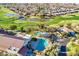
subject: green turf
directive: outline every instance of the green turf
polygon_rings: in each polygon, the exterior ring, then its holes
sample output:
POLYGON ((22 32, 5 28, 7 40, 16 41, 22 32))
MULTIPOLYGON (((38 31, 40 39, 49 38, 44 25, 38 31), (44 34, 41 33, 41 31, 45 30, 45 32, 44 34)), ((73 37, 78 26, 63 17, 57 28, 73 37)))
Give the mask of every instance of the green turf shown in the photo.
MULTIPOLYGON (((18 29, 23 26, 24 27, 33 27, 28 25, 32 25, 37 26, 39 24, 43 24, 52 25, 56 25, 70 23, 79 23, 79 13, 70 14, 61 16, 54 17, 54 18, 49 20, 49 21, 42 22, 38 21, 33 22, 31 21, 32 22, 28 21, 24 20, 26 21, 18 20, 19 19, 15 16, 16 17, 11 17, 5 16, 5 14, 10 13, 15 13, 16 15, 16 13, 12 11, 7 8, 5 8, 2 6, 0 6, 0 26, 5 27, 3 28, 7 28, 11 26, 11 25, 15 25, 19 28, 18 29)), ((31 18, 35 17, 33 16, 31 17, 30 18, 31 18)), ((38 16, 37 18, 39 18, 38 16)), ((27 19, 29 20, 29 18, 27 19)))
POLYGON ((45 23, 43 22, 32 22, 19 20, 18 21, 17 17, 9 17, 4 15, 10 13, 16 13, 12 11, 7 8, 5 8, 2 6, 0 6, 1 10, 0 8, 0 26, 5 27, 3 28, 7 28, 11 26, 12 25, 17 25, 18 27, 18 28, 23 26, 28 27, 29 25, 33 25, 36 26, 34 25, 45 23))
POLYGON ((79 23, 79 13, 75 13, 73 14, 60 16, 55 17, 55 18, 50 20, 48 23, 50 25, 54 24, 52 25, 57 24, 61 24, 74 23, 79 23))

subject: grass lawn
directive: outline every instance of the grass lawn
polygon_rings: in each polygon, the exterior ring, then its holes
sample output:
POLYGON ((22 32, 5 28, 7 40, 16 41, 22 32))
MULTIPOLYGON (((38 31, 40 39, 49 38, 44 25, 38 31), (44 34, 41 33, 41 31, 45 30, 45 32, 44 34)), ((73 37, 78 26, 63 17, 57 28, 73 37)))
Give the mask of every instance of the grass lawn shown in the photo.
MULTIPOLYGON (((16 17, 11 17, 5 16, 5 14, 10 13, 16 14, 16 13, 7 8, 5 8, 2 6, 0 6, 0 26, 4 27, 2 28, 7 28, 11 26, 11 25, 15 25, 19 28, 16 29, 18 29, 23 26, 24 27, 29 27, 30 24, 31 26, 30 27, 34 26, 38 26, 40 24, 46 24, 50 26, 59 26, 61 24, 74 23, 79 23, 79 13, 69 14, 61 16, 54 17, 54 19, 50 19, 49 21, 42 22, 38 21, 32 22, 24 20, 26 21, 22 20, 20 20, 15 16, 16 17)), ((38 16, 31 16, 27 19, 29 20, 29 18, 35 18, 35 17, 40 19, 40 17, 38 16)))
POLYGON ((73 23, 79 23, 79 13, 73 13, 75 14, 71 14, 60 16, 58 16, 53 19, 52 19, 47 23, 51 26, 53 26, 62 24, 73 23))
MULTIPOLYGON (((45 22, 33 22, 25 21, 17 19, 16 15, 15 17, 9 17, 4 15, 9 13, 12 14, 16 14, 16 13, 12 11, 7 8, 5 8, 2 6, 0 6, 1 10, 0 8, 0 26, 4 27, 2 28, 7 28, 11 26, 11 25, 15 25, 19 27, 17 28, 23 27, 21 26, 28 27, 29 25, 33 25, 36 26, 36 25, 44 23, 45 22)), ((35 16, 30 17, 33 18, 35 16)), ((39 18, 38 16, 37 18, 39 18)))

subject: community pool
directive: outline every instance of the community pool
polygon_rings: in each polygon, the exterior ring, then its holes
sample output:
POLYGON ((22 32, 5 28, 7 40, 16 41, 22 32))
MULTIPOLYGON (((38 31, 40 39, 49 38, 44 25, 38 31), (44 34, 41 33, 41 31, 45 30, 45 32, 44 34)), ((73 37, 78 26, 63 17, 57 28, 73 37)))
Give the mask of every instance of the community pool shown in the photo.
POLYGON ((48 41, 44 38, 40 38, 36 41, 38 42, 33 42, 32 46, 35 50, 42 51, 44 50, 47 45, 48 47, 48 41))
MULTIPOLYGON (((31 44, 31 47, 34 49, 29 49, 25 47, 27 46, 23 46, 19 52, 21 54, 25 56, 34 56, 36 55, 32 52, 36 50, 39 51, 43 51, 44 50, 47 45, 48 47, 48 43, 47 39, 43 38, 40 38, 35 41, 31 41, 29 44, 31 44)), ((28 46, 29 46, 30 45, 28 45, 28 46)))

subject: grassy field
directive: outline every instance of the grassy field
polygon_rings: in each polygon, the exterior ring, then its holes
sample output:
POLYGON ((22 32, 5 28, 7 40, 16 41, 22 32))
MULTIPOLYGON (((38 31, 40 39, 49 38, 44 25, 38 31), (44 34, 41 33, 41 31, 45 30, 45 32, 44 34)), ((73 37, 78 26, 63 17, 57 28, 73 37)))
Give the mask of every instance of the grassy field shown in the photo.
POLYGON ((47 23, 51 26, 59 25, 63 24, 74 23, 79 23, 79 13, 72 13, 74 14, 69 14, 61 16, 58 16, 53 19, 52 19, 47 23))
MULTIPOLYGON (((40 24, 46 24, 50 26, 57 26, 61 24, 74 23, 79 23, 79 13, 70 14, 61 16, 54 17, 54 18, 49 20, 49 21, 42 22, 38 21, 32 22, 24 20, 20 20, 16 17, 18 16, 12 17, 5 16, 5 14, 11 13, 12 14, 16 14, 16 13, 8 9, 3 7, 4 6, 0 6, 0 26, 2 26, 4 28, 8 28, 12 25, 16 25, 18 28, 16 29, 18 29, 23 26, 23 27, 27 27, 25 28, 30 27, 34 27, 40 24), (31 25, 33 26, 28 26, 31 25)), ((34 18, 36 16, 31 16, 30 18, 34 18)), ((39 18, 38 16, 37 18, 39 18)), ((29 18, 27 19, 29 20, 29 18)))
MULTIPOLYGON (((0 7, 0 26, 4 27, 2 28, 7 28, 11 26, 11 25, 15 25, 19 28, 18 29, 23 26, 25 27, 29 27, 29 25, 31 25, 38 26, 36 25, 41 24, 45 22, 33 22, 22 20, 20 20, 16 17, 18 16, 12 17, 13 16, 9 17, 4 15, 9 13, 10 14, 16 14, 16 13, 8 9, 1 6, 0 7)), ((32 18, 35 16, 31 17, 32 18)))

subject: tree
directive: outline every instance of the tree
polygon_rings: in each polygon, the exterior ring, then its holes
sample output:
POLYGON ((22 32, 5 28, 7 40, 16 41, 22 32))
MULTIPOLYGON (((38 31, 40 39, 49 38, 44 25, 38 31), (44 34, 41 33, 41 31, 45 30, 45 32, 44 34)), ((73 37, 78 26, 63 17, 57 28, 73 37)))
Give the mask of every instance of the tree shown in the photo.
POLYGON ((17 26, 16 25, 12 25, 11 24, 10 29, 13 30, 17 29, 17 26))
POLYGON ((79 44, 75 43, 74 39, 71 39, 69 43, 67 45, 68 52, 67 55, 70 56, 78 56, 79 54, 79 44))
POLYGON ((46 49, 45 54, 45 55, 50 56, 58 56, 59 49, 58 51, 58 49, 59 45, 57 43, 53 43, 55 44, 52 44, 50 48, 46 49))
POLYGON ((20 28, 21 32, 26 32, 24 29, 24 27, 22 27, 20 28))

